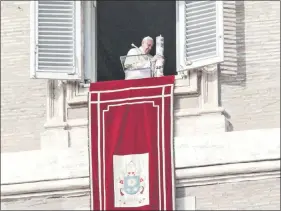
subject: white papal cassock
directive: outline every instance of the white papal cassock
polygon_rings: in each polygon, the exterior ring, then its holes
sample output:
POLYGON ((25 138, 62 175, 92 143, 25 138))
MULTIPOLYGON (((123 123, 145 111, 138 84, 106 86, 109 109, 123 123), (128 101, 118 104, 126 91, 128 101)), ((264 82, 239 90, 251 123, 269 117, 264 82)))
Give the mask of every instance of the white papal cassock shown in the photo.
POLYGON ((153 56, 149 54, 145 54, 142 50, 141 48, 131 48, 127 54, 127 55, 126 59, 124 63, 124 67, 127 69, 133 69, 146 68, 150 67, 150 61, 153 57, 153 56))
POLYGON ((124 62, 125 74, 125 79, 131 79, 144 78, 151 77, 151 60, 153 57, 152 55, 144 53, 141 48, 133 48, 131 49, 130 49, 124 62))

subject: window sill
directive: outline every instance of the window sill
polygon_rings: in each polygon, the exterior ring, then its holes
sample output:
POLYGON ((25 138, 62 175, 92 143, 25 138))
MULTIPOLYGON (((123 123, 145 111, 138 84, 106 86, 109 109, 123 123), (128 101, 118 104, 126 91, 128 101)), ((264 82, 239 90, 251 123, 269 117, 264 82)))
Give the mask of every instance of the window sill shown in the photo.
MULTIPOLYGON (((197 83, 192 83, 193 80, 187 79, 178 79, 176 78, 175 82, 175 86, 174 95, 191 95, 198 94, 198 90, 197 83), (184 83, 181 82, 185 81, 184 82, 184 83), (186 84, 190 83, 189 84, 189 85, 186 84)), ((88 92, 83 93, 85 94, 78 95, 68 100, 68 105, 71 106, 80 106, 84 105, 88 103, 88 92)), ((83 88, 87 88, 87 90, 90 86, 90 84, 81 84, 80 86, 83 88)), ((194 76, 197 77, 197 75, 194 76)))

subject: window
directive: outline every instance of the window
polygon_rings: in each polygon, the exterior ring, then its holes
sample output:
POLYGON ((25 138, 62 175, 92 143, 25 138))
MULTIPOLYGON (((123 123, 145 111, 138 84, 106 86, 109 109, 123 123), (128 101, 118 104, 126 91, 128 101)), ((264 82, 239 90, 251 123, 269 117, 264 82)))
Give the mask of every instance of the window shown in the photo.
MULTIPOLYGON (((97 58, 97 50, 96 29, 97 25, 96 20, 97 13, 96 2, 86 1, 31 1, 31 35, 31 78, 59 79, 68 80, 77 80, 84 83, 85 79, 89 81, 96 81, 97 75, 97 63, 95 58, 97 58)), ((176 1, 176 56, 177 70, 186 65, 186 69, 195 69, 204 66, 218 63, 223 61, 223 12, 222 1, 176 1), (185 61, 192 61, 191 65, 187 66, 185 61)))
MULTIPOLYGON (((133 43, 137 46, 140 46, 142 37, 150 36, 154 39, 161 34, 165 38, 164 47, 164 52, 166 59, 164 69, 165 76, 166 75, 176 74, 176 1, 158 1, 154 0, 146 1, 119 1, 114 2, 110 1, 97 1, 97 27, 96 31, 97 35, 97 65, 98 81, 124 79, 124 75, 119 57, 127 54, 128 50, 132 48, 131 44, 133 43)), ((151 54, 155 55, 155 45, 152 49, 151 54)))

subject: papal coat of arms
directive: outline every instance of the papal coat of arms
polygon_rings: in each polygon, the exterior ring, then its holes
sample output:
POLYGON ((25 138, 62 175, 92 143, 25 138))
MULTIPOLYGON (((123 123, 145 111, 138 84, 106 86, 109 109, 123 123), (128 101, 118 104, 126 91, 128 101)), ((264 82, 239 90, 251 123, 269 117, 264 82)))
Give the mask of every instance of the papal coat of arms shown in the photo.
POLYGON ((120 197, 118 197, 119 199, 119 203, 120 207, 134 207, 146 205, 147 204, 144 204, 148 197, 145 193, 146 188, 146 181, 140 170, 137 169, 136 164, 132 161, 130 161, 127 165, 125 169, 124 168, 123 173, 116 182, 118 183, 118 187, 119 191, 120 197))

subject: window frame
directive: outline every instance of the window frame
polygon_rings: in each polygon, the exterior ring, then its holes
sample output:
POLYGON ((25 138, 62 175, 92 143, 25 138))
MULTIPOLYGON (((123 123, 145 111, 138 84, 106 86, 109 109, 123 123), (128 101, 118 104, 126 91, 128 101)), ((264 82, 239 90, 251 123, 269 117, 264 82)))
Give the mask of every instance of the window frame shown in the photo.
MULTIPOLYGON (((84 60, 83 65, 84 63, 84 75, 85 79, 90 79, 91 82, 97 82, 97 66, 96 59, 91 59, 97 56, 96 50, 97 36, 95 29, 96 25, 97 25, 95 16, 98 8, 94 0, 91 5, 92 10, 88 10, 87 1, 82 6, 82 7, 86 13, 92 13, 83 16, 84 19, 82 25, 85 26, 92 26, 91 29, 84 27, 83 31, 84 43, 87 43, 87 47, 89 42, 92 47, 92 55, 90 58, 89 55, 91 55, 84 50, 83 53, 87 55, 83 56, 84 60), (85 65, 90 61, 86 60, 90 60, 92 64, 85 65), (86 67, 92 67, 90 69, 86 67), (92 22, 92 24, 88 23, 92 22), (92 77, 88 76, 92 75, 92 77)), ((180 28, 182 27, 181 23, 183 18, 180 17, 179 10, 179 0, 176 3, 176 69, 179 70, 180 68, 180 62, 179 58, 180 58, 179 50, 185 46, 181 44, 184 42, 180 40, 184 39, 183 38, 180 28)), ((179 79, 177 83, 178 87, 189 87, 187 90, 189 92, 193 90, 197 90, 197 72, 190 72, 185 79, 179 79), (195 89, 190 89, 190 85, 195 89)), ((88 87, 88 83, 85 81, 81 81, 80 85, 84 87, 88 87)))
POLYGON ((82 53, 83 61, 83 75, 85 80, 80 81, 82 82, 79 83, 83 85, 87 84, 97 82, 97 35, 96 31, 97 23, 96 19, 97 11, 96 0, 92 1, 82 1, 82 12, 83 10, 81 17, 82 32, 83 42, 82 50, 83 54, 82 53))
MULTIPOLYGON (((182 10, 182 2, 185 3, 185 1, 176 1, 176 59, 177 71, 181 69, 182 62, 181 59, 184 55, 180 52, 184 51, 185 29, 184 20, 185 14, 184 16, 185 11, 182 10)), ((176 85, 178 89, 181 94, 189 93, 193 93, 197 94, 198 90, 198 85, 197 87, 198 79, 198 75, 197 71, 188 71, 184 73, 186 77, 185 79, 180 78, 176 80, 176 85)), ((177 74, 181 74, 182 73, 177 72, 179 73, 177 74)))
MULTIPOLYGON (((97 36, 95 29, 96 25, 96 20, 95 16, 98 8, 95 1, 85 1, 82 4, 83 17, 81 15, 83 44, 82 46, 83 52, 82 56, 83 66, 83 72, 85 80, 87 76, 91 76, 90 81, 83 80, 78 82, 72 83, 70 82, 68 86, 68 105, 73 107, 77 106, 81 106, 81 104, 87 104, 87 91, 89 87, 91 81, 91 83, 97 82, 97 66, 96 59, 91 59, 97 56, 96 52, 96 48, 97 36), (85 46, 89 46, 89 42, 92 48, 87 50, 92 54, 86 53, 85 46), (93 26, 90 28, 86 27, 88 26, 93 26)), ((174 93, 179 95, 186 94, 198 94, 198 76, 197 71, 189 71, 186 78, 183 79, 181 78, 175 80, 175 88, 174 93)), ((179 29, 179 22, 178 5, 180 1, 176 1, 176 46, 177 50, 176 54, 176 58, 177 70, 180 67, 178 59, 178 49, 181 42, 179 42, 180 34, 179 29)))

